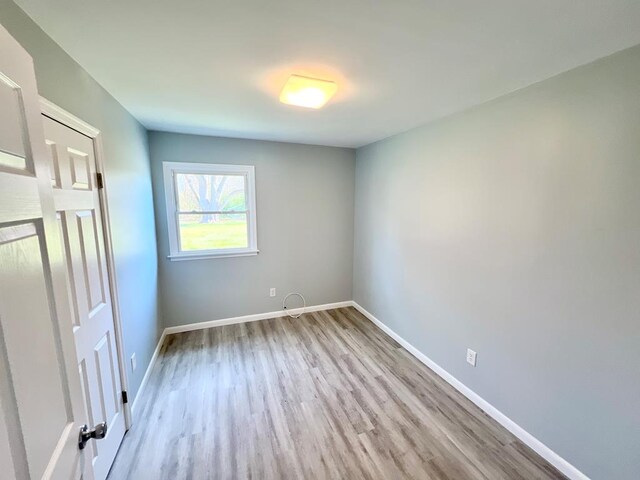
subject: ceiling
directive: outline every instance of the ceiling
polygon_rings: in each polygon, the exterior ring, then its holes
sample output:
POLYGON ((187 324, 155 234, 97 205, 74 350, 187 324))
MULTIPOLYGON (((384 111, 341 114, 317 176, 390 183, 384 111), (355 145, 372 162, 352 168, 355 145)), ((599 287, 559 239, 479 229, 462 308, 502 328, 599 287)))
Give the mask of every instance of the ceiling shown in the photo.
POLYGON ((19 4, 50 36, 149 129, 349 147, 361 146, 504 94, 614 52, 640 43, 640 1, 634 0, 258 0, 138 0, 16 0, 19 4), (278 94, 287 77, 293 73, 335 80, 340 87, 334 99, 322 110, 311 110, 279 104, 278 94))

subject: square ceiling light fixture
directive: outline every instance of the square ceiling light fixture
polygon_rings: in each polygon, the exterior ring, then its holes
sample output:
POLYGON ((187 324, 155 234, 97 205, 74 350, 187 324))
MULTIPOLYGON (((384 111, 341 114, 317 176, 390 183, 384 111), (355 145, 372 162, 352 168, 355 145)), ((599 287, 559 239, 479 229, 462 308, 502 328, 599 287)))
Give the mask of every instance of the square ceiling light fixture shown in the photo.
POLYGON ((337 84, 331 81, 313 78, 297 75, 291 75, 282 89, 280 96, 280 101, 286 104, 316 109, 323 107, 337 91, 337 84))

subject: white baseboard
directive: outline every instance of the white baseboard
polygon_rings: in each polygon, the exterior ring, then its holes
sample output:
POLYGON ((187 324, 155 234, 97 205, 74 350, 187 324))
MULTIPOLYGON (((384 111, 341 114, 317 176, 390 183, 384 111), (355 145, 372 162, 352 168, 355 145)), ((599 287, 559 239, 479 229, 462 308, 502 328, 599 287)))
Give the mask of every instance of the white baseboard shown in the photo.
POLYGON ((159 354, 159 352, 166 336, 166 328, 162 333, 159 339, 146 371, 134 400, 131 407, 131 414, 133 421, 137 420, 137 408, 139 399, 140 399, 149 379, 151 372, 159 354))
POLYGON ((527 445, 571 480, 590 480, 587 476, 501 412, 421 352, 361 306, 355 302, 351 304, 366 317, 396 341, 411 354, 451 385, 519 439, 527 445))
MULTIPOLYGON (((269 312, 265 313, 248 315, 217 320, 202 322, 170 327, 165 328, 165 334, 173 334, 188 331, 204 329, 226 325, 236 324, 275 318, 283 317, 289 314, 301 314, 302 308, 296 309, 292 309, 269 312)), ((346 307, 354 305, 352 301, 344 301, 340 302, 313 306, 309 306, 304 309, 305 313, 346 307)))
MULTIPOLYGON (((289 314, 295 315, 302 312, 302 308, 297 308, 250 315, 229 318, 183 325, 170 327, 165 328, 162 333, 132 405, 131 410, 133 421, 136 421, 136 408, 146 386, 152 370, 158 356, 161 347, 167 335, 172 334, 221 326, 262 320, 283 317, 289 314)), ((353 306, 353 301, 343 301, 334 303, 311 306, 306 307, 304 310, 306 313, 353 306)))

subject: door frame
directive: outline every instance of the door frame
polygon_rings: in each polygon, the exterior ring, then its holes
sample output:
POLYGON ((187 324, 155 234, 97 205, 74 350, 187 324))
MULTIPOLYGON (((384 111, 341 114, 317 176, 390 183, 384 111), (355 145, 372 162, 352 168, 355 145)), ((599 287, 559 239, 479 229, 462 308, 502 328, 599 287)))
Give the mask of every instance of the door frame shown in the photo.
MULTIPOLYGON (((96 173, 102 175, 102 188, 98 188, 102 220, 102 227, 104 240, 108 279, 111 292, 111 299, 114 322, 116 350, 122 390, 128 393, 128 377, 125 358, 123 329, 119 307, 117 283, 111 231, 106 177, 104 169, 104 161, 102 134, 99 130, 67 111, 46 99, 40 95, 40 109, 42 114, 92 139, 96 164, 96 173)), ((125 426, 127 430, 131 428, 133 420, 131 410, 131 402, 124 403, 125 426)))

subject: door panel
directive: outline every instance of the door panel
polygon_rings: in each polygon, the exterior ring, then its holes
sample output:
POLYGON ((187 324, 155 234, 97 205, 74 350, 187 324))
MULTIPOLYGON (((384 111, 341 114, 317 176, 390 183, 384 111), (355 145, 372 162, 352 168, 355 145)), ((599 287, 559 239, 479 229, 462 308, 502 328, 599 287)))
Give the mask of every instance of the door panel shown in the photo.
POLYGON ((26 453, 34 474, 44 472, 48 462, 45 453, 53 451, 71 415, 67 408, 70 403, 65 385, 64 372, 60 367, 59 361, 50 361, 59 357, 56 346, 51 340, 55 337, 54 324, 51 320, 56 318, 50 300, 53 296, 45 280, 44 263, 45 253, 41 235, 38 231, 39 225, 30 222, 0 229, 0 318, 12 319, 2 323, 3 342, 8 359, 21 358, 13 366, 12 372, 14 392, 20 413, 26 453), (23 326, 32 318, 39 319, 37 328, 31 329, 27 338, 23 326), (30 378, 33 371, 41 372, 43 381, 34 384, 30 378), (20 358, 26 347, 37 354, 20 358), (22 298, 29 301, 16 302, 11 299, 22 298), (44 411, 49 412, 45 417, 40 414, 44 411))
POLYGON ((31 58, 0 25, 0 266, 0 411, 0 476, 21 479, 51 478, 58 479, 93 478, 92 469, 78 447, 79 428, 87 419, 83 403, 71 324, 72 320, 63 258, 51 184, 49 161, 40 117, 36 83, 31 58))
POLYGON ((120 396, 117 390, 116 372, 113 368, 115 361, 115 357, 113 353, 113 343, 111 337, 111 333, 107 331, 94 348, 94 354, 96 362, 96 370, 98 381, 98 385, 100 392, 100 402, 102 416, 105 418, 113 418, 118 413, 120 400, 120 396))
POLYGON ((71 179, 71 188, 78 190, 90 190, 90 175, 91 171, 89 163, 89 154, 82 152, 67 147, 67 151, 69 155, 71 179))
POLYGON ((55 154, 49 179, 59 176, 59 187, 53 188, 55 207, 59 217, 59 225, 64 243, 63 254, 66 262, 73 319, 73 329, 85 403, 91 424, 107 422, 109 428, 106 438, 99 441, 91 440, 89 444, 96 480, 105 479, 125 432, 124 407, 121 394, 122 390, 116 346, 114 321, 106 261, 99 195, 96 182, 96 169, 94 147, 92 139, 44 115, 43 120, 46 142, 55 154))
MULTIPOLYGON (((80 319, 78 309, 78 304, 76 288, 75 287, 74 274, 71 263, 68 260, 70 256, 69 249, 69 239, 67 234, 68 230, 65 225, 66 219, 59 211, 56 215, 58 221, 59 231, 62 242, 62 254, 66 268, 67 276, 67 283, 69 295, 69 303, 71 310, 71 323, 74 330, 80 326, 80 319)), ((81 377, 82 379, 82 371, 80 371, 81 377)))
POLYGON ((0 165, 25 170, 27 166, 26 162, 27 158, 26 146, 22 134, 25 124, 25 120, 21 89, 9 79, 0 77, 0 101, 6 113, 0 126, 0 165))
POLYGON ((94 210, 75 211, 80 247, 81 248, 82 268, 85 280, 87 301, 89 308, 89 318, 96 314, 98 309, 106 306, 104 291, 102 265, 98 240, 98 227, 94 210))
POLYGON ((54 145, 47 141, 46 143, 50 154, 49 157, 49 168, 52 188, 61 188, 60 173, 57 157, 57 152, 54 145))

